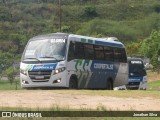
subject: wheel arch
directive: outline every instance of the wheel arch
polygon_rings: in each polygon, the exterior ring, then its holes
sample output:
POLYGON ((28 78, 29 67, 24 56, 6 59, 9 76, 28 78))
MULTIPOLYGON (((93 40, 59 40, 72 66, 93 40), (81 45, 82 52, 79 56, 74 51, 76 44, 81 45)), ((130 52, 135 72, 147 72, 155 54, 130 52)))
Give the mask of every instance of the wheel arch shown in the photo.
POLYGON ((73 74, 70 76, 69 83, 71 80, 75 80, 78 88, 78 79, 77 75, 73 74))

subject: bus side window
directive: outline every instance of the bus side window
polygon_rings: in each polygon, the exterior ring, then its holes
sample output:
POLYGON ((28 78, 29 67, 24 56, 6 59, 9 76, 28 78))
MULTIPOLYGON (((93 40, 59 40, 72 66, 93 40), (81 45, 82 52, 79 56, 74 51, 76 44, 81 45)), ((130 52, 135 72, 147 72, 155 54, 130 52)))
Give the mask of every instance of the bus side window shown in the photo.
POLYGON ((104 47, 105 60, 108 61, 113 61, 114 59, 114 57, 113 48, 109 47, 105 46, 107 47, 104 47))
POLYGON ((84 44, 84 49, 85 55, 85 59, 93 60, 94 58, 94 52, 93 45, 89 44, 84 44))
POLYGON ((127 56, 125 50, 126 49, 123 49, 121 50, 122 54, 122 62, 127 63, 127 56))
POLYGON ((104 50, 103 46, 94 45, 96 46, 94 46, 95 54, 95 59, 98 60, 104 60, 104 50))
POLYGON ((114 48, 114 61, 116 62, 120 62, 127 63, 127 59, 125 49, 123 48, 114 48))
POLYGON ((71 41, 69 46, 68 59, 69 61, 74 59, 75 57, 75 44, 71 41))

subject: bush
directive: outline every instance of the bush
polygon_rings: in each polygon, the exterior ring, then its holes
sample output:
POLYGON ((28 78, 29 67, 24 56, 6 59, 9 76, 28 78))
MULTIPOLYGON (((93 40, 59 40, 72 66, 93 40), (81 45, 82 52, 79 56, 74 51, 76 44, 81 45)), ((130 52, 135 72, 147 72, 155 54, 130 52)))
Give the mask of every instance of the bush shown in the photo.
POLYGON ((160 13, 160 4, 155 4, 153 7, 153 9, 156 11, 154 12, 160 13))
POLYGON ((15 77, 17 74, 18 70, 14 69, 11 67, 9 67, 9 68, 5 70, 5 75, 6 73, 7 77, 11 84, 12 84, 15 79, 15 77))
POLYGON ((96 11, 96 7, 94 6, 86 6, 84 10, 84 13, 82 14, 82 18, 89 19, 91 19, 98 16, 98 13, 96 11))

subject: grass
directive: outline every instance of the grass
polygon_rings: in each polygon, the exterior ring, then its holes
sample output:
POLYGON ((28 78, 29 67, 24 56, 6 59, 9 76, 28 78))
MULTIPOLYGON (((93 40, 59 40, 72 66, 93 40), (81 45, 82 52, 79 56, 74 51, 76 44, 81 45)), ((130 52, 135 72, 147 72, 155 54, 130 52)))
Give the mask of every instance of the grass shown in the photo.
MULTIPOLYGON (((124 98, 129 97, 135 98, 144 97, 149 97, 156 98, 160 99, 160 96, 159 91, 155 90, 155 91, 146 90, 148 91, 138 90, 126 90, 120 91, 122 90, 117 91, 113 91, 99 90, 84 90, 76 91, 78 90, 74 90, 70 91, 65 91, 63 92, 67 94, 67 92, 74 95, 80 94, 81 95, 90 95, 97 96, 95 95, 103 96, 118 97, 124 98)), ((61 92, 63 93, 62 90, 61 92)))
POLYGON ((19 80, 12 81, 14 82, 11 84, 10 81, 6 80, 0 80, 0 90, 16 90, 21 89, 21 88, 19 80))
POLYGON ((160 80, 156 81, 152 81, 148 83, 148 90, 151 91, 160 91, 160 80))
MULTIPOLYGON (((16 91, 18 93, 21 93, 25 94, 25 93, 27 94, 32 92, 33 93, 41 93, 45 94, 49 92, 51 93, 53 92, 57 94, 66 94, 74 96, 75 95, 83 95, 98 96, 102 96, 117 97, 124 98, 128 97, 129 99, 129 97, 134 98, 149 97, 157 99, 160 99, 160 95, 158 90, 145 90, 147 91, 143 90, 119 90, 115 91, 99 90, 73 90, 61 89, 45 90, 20 90, 20 89, 16 91)), ((8 91, 4 90, 0 90, 1 93, 4 92, 7 94, 8 91)), ((10 92, 15 92, 15 91, 16 90, 10 90, 10 92)), ((154 86, 155 83, 150 84, 153 86, 154 86)))
POLYGON ((149 82, 160 80, 160 74, 157 74, 157 72, 154 72, 150 70, 147 70, 148 83, 149 82))

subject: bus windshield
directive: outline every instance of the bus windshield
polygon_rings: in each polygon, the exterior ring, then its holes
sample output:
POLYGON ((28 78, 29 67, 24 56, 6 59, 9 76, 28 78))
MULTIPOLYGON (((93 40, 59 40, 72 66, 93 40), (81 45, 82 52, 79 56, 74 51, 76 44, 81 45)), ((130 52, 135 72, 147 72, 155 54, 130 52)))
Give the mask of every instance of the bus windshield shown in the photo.
POLYGON ((146 74, 146 73, 143 62, 141 61, 136 61, 138 60, 134 61, 129 61, 129 77, 139 77, 147 75, 146 74))
POLYGON ((22 60, 26 60, 31 59, 44 61, 42 60, 64 60, 65 58, 66 41, 65 39, 40 39, 38 40, 39 39, 31 41, 30 41, 27 46, 23 56, 22 60))

